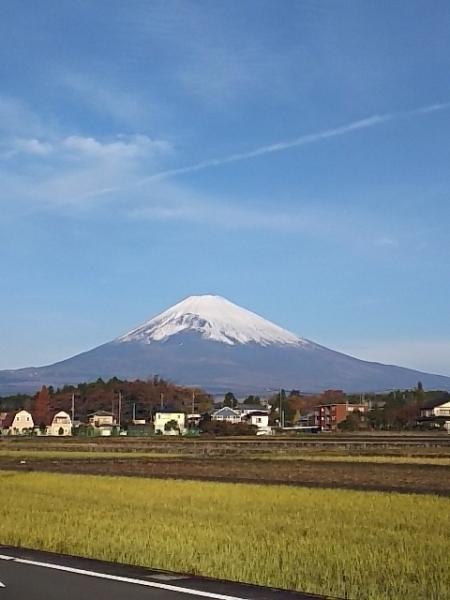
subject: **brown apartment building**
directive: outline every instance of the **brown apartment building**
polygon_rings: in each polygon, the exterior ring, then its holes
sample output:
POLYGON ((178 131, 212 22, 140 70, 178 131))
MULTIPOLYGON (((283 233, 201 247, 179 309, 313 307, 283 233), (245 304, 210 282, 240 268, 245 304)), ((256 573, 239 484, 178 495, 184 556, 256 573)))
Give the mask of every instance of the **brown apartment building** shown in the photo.
POLYGON ((348 414, 354 411, 358 411, 361 413, 366 413, 370 407, 365 403, 356 404, 342 403, 333 403, 315 407, 315 424, 319 427, 321 431, 336 431, 339 424, 347 418, 348 414))

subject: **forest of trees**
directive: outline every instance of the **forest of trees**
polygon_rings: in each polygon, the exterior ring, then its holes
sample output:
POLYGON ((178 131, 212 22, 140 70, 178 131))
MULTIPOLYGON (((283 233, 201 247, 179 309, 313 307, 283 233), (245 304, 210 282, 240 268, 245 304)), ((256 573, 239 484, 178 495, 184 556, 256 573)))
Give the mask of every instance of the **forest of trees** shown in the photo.
POLYGON ((117 416, 119 408, 119 393, 121 398, 121 421, 125 423, 132 420, 133 413, 136 419, 148 419, 155 409, 162 406, 190 412, 193 407, 196 412, 207 412, 213 405, 213 398, 203 390, 175 385, 157 376, 147 380, 125 381, 113 378, 106 382, 101 379, 91 383, 80 383, 75 386, 66 386, 55 389, 51 386, 43 388, 33 396, 29 396, 21 394, 0 399, 0 411, 17 410, 23 408, 41 416, 51 410, 63 410, 70 413, 73 399, 75 419, 86 420, 87 415, 93 412, 101 410, 111 412, 117 416))

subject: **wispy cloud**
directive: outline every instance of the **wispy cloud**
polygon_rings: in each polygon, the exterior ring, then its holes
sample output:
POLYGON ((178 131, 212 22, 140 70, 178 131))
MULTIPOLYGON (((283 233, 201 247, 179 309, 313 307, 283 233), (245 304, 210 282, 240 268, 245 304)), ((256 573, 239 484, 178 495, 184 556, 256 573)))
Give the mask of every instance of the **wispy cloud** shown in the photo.
POLYGON ((145 178, 142 182, 159 179, 164 179, 184 174, 224 165, 235 162, 247 160, 268 154, 285 151, 293 148, 315 143, 324 140, 348 134, 358 130, 372 128, 388 122, 438 112, 450 110, 450 103, 442 103, 407 111, 378 115, 355 121, 346 125, 331 129, 315 133, 309 134, 290 140, 283 141, 256 148, 247 152, 232 154, 226 157, 209 159, 195 164, 184 167, 162 171, 145 178))
POLYGON ((171 144, 165 140, 153 139, 145 135, 119 136, 106 140, 83 136, 52 137, 48 134, 48 139, 26 138, 0 139, 0 154, 4 160, 1 174, 2 184, 2 193, 0 197, 0 205, 3 209, 3 219, 8 215, 16 217, 47 211, 94 211, 105 202, 114 203, 123 195, 122 190, 130 189, 143 172, 143 166, 160 164, 161 158, 169 154, 172 149, 171 144))

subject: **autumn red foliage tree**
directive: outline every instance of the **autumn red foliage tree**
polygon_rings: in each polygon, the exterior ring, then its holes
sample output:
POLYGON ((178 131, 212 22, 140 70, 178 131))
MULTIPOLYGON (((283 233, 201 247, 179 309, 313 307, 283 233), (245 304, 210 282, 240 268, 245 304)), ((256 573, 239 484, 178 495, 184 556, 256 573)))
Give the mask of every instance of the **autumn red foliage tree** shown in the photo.
POLYGON ((41 389, 37 394, 35 398, 34 409, 34 413, 36 417, 43 417, 51 411, 51 402, 50 395, 46 386, 44 385, 41 389))

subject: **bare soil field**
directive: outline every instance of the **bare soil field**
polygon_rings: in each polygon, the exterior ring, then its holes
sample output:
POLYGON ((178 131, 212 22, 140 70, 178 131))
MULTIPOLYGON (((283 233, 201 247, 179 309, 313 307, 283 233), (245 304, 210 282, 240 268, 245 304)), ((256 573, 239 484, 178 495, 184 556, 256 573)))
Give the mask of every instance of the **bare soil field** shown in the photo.
POLYGON ((321 488, 333 488, 427 494, 450 496, 450 467, 439 465, 385 464, 314 461, 303 460, 301 461, 234 458, 157 458, 103 459, 99 455, 90 458, 70 460, 64 459, 28 459, 24 461, 9 457, 0 458, 0 470, 38 471, 66 473, 172 479, 185 479, 239 483, 277 484, 321 488))

